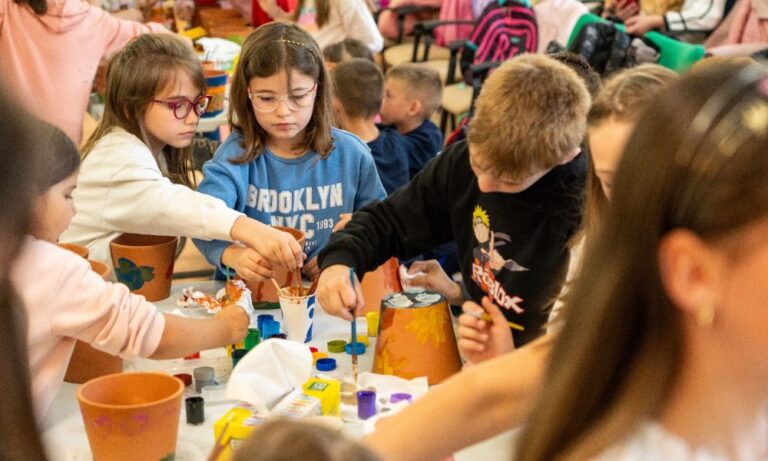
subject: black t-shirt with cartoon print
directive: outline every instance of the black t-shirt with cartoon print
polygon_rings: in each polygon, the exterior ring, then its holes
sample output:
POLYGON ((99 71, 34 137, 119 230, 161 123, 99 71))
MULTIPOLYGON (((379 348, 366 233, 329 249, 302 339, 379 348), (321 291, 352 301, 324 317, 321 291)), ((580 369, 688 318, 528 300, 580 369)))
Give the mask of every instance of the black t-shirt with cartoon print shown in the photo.
POLYGON ((407 185, 380 202, 375 202, 356 212, 344 230, 333 234, 328 245, 319 254, 320 268, 336 264, 344 264, 355 268, 361 273, 374 269, 392 255, 406 260, 453 239, 457 244, 462 274, 469 295, 477 302, 486 294, 500 307, 510 321, 522 326, 524 331, 513 330, 516 346, 525 344, 542 334, 551 308, 564 280, 569 258, 567 243, 579 226, 587 171, 587 154, 582 153, 569 163, 556 167, 522 193, 484 193, 479 190, 476 177, 470 167, 467 143, 463 141, 451 146, 435 158, 407 185))

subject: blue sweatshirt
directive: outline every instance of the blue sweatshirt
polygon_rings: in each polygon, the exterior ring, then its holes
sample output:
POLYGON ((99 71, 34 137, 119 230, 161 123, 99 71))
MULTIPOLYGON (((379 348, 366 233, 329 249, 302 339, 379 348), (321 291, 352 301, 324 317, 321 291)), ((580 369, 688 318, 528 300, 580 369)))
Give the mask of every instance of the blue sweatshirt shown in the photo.
MULTIPOLYGON (((297 228, 305 232, 305 251, 310 259, 327 243, 341 213, 350 213, 374 201, 383 199, 386 195, 368 148, 360 139, 347 132, 333 129, 334 148, 327 158, 321 159, 317 153, 311 151, 296 159, 283 159, 266 150, 252 162, 235 165, 230 160, 241 156, 244 150, 241 144, 242 135, 235 130, 218 149, 212 159, 203 166, 204 179, 198 187, 198 191, 221 199, 230 207, 266 224, 297 228)), ((196 245, 210 263, 222 271, 221 255, 230 242, 194 240, 196 245)))
POLYGON ((393 127, 388 126, 386 127, 380 127, 380 132, 379 136, 368 144, 381 180, 387 194, 391 194, 395 190, 408 183, 410 179, 408 167, 408 153, 409 141, 393 127))

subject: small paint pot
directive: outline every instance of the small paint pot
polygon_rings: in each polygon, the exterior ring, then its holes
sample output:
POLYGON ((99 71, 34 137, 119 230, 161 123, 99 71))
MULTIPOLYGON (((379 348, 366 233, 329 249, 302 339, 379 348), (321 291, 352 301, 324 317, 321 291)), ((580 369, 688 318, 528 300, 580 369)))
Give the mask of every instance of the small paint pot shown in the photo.
POLYGON ((313 359, 313 363, 315 363, 320 359, 327 358, 328 356, 328 354, 321 352, 314 352, 312 355, 313 359))
POLYGON ((198 393, 201 392, 202 387, 216 384, 215 379, 215 371, 212 367, 208 366, 204 366, 193 369, 193 374, 195 382, 195 388, 198 393))
POLYGON ((318 350, 316 347, 310 346, 309 348, 311 353, 313 353, 313 354, 319 351, 318 350))
POLYGON ((244 349, 234 349, 232 353, 232 362, 233 368, 237 365, 240 360, 247 354, 248 350, 244 349))
POLYGON ((191 385, 193 381, 192 379, 192 375, 191 375, 187 373, 182 373, 178 374, 173 375, 183 382, 185 387, 187 387, 191 385))
POLYGON ((344 353, 347 342, 343 340, 332 340, 327 343, 328 352, 333 353, 344 353))
POLYGON ((366 350, 366 345, 360 342, 356 342, 354 343, 350 343, 345 346, 345 350, 347 354, 351 355, 353 354, 353 347, 355 348, 354 351, 357 355, 365 354, 366 350))
POLYGON ((260 343, 260 331, 257 329, 250 329, 249 327, 248 333, 244 341, 244 346, 246 350, 250 350, 260 343))
POLYGON ((261 336, 264 339, 268 339, 280 333, 280 322, 273 320, 267 319, 262 323, 261 336))
POLYGON ((193 396, 185 399, 186 421, 188 425, 202 425, 205 419, 204 414, 204 401, 203 397, 197 396, 193 396))
POLYGON ((316 367, 318 371, 330 371, 335 370, 337 366, 335 358, 319 358, 316 363, 316 367))
POLYGON ((356 392, 358 408, 358 417, 363 420, 367 419, 376 414, 376 392, 371 390, 361 390, 356 392))
POLYGON ((260 332, 261 332, 261 337, 263 338, 268 337, 264 335, 264 330, 263 325, 266 320, 274 320, 274 316, 270 314, 262 314, 257 316, 257 327, 260 332))
POLYGON ((380 316, 380 312, 370 312, 366 314, 367 333, 369 337, 376 337, 378 333, 378 328, 380 316))

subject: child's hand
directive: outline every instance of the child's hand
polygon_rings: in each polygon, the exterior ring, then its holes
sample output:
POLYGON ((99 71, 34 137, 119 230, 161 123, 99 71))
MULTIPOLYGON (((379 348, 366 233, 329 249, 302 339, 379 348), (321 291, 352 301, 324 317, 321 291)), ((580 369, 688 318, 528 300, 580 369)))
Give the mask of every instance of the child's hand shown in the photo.
POLYGON ((425 261, 415 261, 408 270, 408 274, 413 278, 401 280, 404 288, 411 287, 421 287, 439 292, 446 297, 449 303, 456 305, 460 304, 463 299, 461 288, 459 284, 450 279, 437 260, 429 260, 425 261))
POLYGON ((626 21, 630 18, 639 14, 640 12, 638 2, 633 0, 618 0, 615 5, 614 14, 623 21, 626 21))
POLYGON ((637 15, 630 18, 625 21, 626 33, 632 35, 642 35, 651 30, 656 29, 662 29, 664 26, 664 21, 662 16, 652 15, 653 16, 645 15, 637 15))
POLYGON ((314 279, 319 276, 320 272, 318 264, 317 257, 315 256, 305 263, 301 271, 311 280, 315 280, 314 279))
POLYGON ((465 302, 463 306, 464 313, 459 317, 458 340, 458 345, 461 355, 470 363, 475 364, 501 355, 514 350, 513 338, 505 317, 495 304, 490 301, 488 297, 483 297, 482 302, 483 308, 471 301, 465 302), (490 323, 477 317, 487 312, 491 318, 490 323))
POLYGON ((332 315, 340 317, 346 320, 353 320, 352 312, 360 312, 364 306, 364 299, 360 283, 356 278, 354 288, 350 283, 350 274, 348 266, 337 264, 327 268, 320 273, 317 291, 317 301, 325 311, 332 315))
POLYGON ((226 306, 218 313, 214 317, 215 320, 221 321, 229 335, 228 344, 234 344, 243 340, 247 335, 250 322, 249 316, 244 309, 234 304, 226 306))
POLYGON ((273 272, 268 262, 258 253, 253 249, 233 244, 225 250, 222 256, 222 261, 223 265, 233 268, 241 278, 247 281, 264 281, 274 276, 273 272))
POLYGON ((352 217, 352 213, 341 213, 339 216, 339 220, 334 226, 331 232, 335 232, 340 230, 344 228, 349 221, 350 221, 352 217))
POLYGON ((233 240, 242 242, 255 250, 272 266, 282 266, 290 271, 302 266, 304 258, 303 250, 296 239, 290 234, 274 228, 247 217, 243 216, 235 221, 230 233, 233 240))

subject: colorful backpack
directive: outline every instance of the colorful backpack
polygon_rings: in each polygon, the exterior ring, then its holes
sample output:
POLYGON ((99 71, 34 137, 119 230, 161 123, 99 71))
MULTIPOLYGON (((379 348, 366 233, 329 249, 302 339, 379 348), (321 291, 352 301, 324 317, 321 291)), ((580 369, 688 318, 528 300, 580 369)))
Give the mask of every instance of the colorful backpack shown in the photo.
POLYGON ((472 65, 482 63, 504 61, 526 52, 534 53, 537 51, 538 35, 537 24, 534 12, 527 2, 512 0, 496 0, 487 5, 480 16, 472 34, 462 48, 460 64, 466 82, 472 85, 472 77, 469 70, 472 65))

